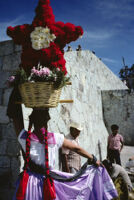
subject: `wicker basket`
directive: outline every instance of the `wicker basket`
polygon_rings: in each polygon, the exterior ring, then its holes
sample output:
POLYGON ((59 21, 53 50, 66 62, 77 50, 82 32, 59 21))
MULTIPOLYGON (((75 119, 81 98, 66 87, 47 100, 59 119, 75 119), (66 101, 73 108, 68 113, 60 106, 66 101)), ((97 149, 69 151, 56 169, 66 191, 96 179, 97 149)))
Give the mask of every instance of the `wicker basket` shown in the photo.
POLYGON ((56 107, 58 105, 61 92, 61 88, 59 89, 54 89, 53 83, 51 82, 26 82, 26 83, 19 85, 19 88, 22 99, 22 103, 24 103, 26 107, 34 108, 34 107, 38 108, 51 107, 56 107))

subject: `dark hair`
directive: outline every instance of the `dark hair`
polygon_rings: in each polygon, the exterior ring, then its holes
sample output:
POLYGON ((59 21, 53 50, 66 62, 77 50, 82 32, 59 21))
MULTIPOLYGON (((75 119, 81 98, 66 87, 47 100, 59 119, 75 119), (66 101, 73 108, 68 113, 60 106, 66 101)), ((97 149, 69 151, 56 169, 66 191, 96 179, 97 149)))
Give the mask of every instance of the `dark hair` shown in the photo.
MULTIPOLYGON (((46 123, 46 126, 49 119, 50 119, 49 110, 49 109, 45 108, 47 109, 33 109, 33 110, 29 117, 29 129, 27 134, 26 145, 26 149, 25 164, 24 169, 27 169, 29 163, 30 157, 29 159, 30 149, 30 144, 31 130, 30 130, 32 126, 32 124, 37 124, 41 126, 45 125, 46 123)), ((48 151, 47 134, 47 130, 45 126, 46 131, 45 129, 45 135, 42 131, 39 133, 42 133, 36 136, 42 141, 45 140, 45 159, 47 166, 48 169, 48 151)))
POLYGON ((112 167, 112 162, 111 164, 110 160, 106 159, 102 161, 103 166, 104 165, 108 172, 109 172, 112 167))
POLYGON ((29 128, 33 127, 32 126, 32 124, 38 123, 38 124, 42 125, 46 123, 48 120, 49 122, 50 117, 49 113, 49 109, 45 108, 47 109, 41 109, 43 110, 39 109, 33 109, 33 110, 30 116, 29 117, 29 128))
MULTIPOLYGON (((31 138, 30 140, 31 134, 31 130, 32 124, 36 124, 36 121, 40 126, 47 123, 50 118, 49 114, 48 109, 43 110, 39 110, 33 109, 33 110, 30 116, 29 117, 30 122, 29 125, 29 129, 27 133, 26 144, 26 148, 25 161, 23 175, 21 177, 20 184, 19 182, 19 187, 17 191, 17 196, 22 196, 22 192, 20 191, 24 191, 25 185, 27 184, 28 180, 26 180, 29 176, 27 172, 27 168, 29 167, 30 159, 30 150, 31 138), (41 123, 40 121, 41 119, 41 123)), ((50 181, 52 185, 53 183, 53 179, 50 177, 49 172, 49 166, 48 149, 48 140, 47 131, 45 128, 43 132, 43 130, 41 131, 42 135, 42 140, 45 141, 45 146, 44 150, 45 154, 45 164, 46 176, 50 181)), ((44 183, 45 185, 45 182, 44 183)))
POLYGON ((111 126, 111 130, 118 130, 119 128, 119 126, 115 124, 114 124, 112 125, 111 126))

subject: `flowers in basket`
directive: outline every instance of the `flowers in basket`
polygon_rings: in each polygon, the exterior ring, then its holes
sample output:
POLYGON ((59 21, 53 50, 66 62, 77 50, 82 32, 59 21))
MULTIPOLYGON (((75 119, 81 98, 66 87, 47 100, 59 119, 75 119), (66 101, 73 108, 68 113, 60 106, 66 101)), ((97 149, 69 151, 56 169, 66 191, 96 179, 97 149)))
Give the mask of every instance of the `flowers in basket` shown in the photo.
POLYGON ((49 68, 41 66, 39 63, 36 69, 36 67, 32 67, 30 75, 28 77, 27 75, 23 68, 20 69, 16 71, 14 75, 10 76, 7 81, 8 88, 9 87, 17 86, 26 82, 49 82, 53 83, 54 88, 56 89, 61 88, 66 85, 66 84, 69 80, 69 77, 66 77, 64 73, 57 68, 52 69, 54 70, 50 70, 49 68))
POLYGON ((61 90, 62 87, 65 86, 69 79, 66 75, 67 74, 66 65, 66 61, 64 57, 64 47, 71 42, 76 40, 83 35, 83 30, 81 26, 76 26, 71 23, 65 23, 60 21, 56 22, 54 14, 52 9, 50 5, 50 0, 40 0, 35 10, 35 16, 31 24, 18 25, 14 27, 10 26, 7 29, 7 35, 11 37, 15 44, 22 46, 21 58, 20 69, 12 76, 7 80, 8 86, 17 86, 21 95, 23 101, 27 107, 55 107, 58 102, 58 97, 55 104, 49 102, 54 102, 56 92, 61 90), (32 101, 32 96, 34 100, 32 101), (44 98, 46 100, 44 103, 44 98), (35 99, 37 100, 35 103, 35 99))

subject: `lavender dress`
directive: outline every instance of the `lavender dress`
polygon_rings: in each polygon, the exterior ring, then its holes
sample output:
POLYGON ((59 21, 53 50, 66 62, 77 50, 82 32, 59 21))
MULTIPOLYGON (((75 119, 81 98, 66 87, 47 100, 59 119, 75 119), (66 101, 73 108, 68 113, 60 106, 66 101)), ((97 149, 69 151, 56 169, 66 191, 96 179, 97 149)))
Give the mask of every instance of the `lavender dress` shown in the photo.
MULTIPOLYGON (((76 180, 71 182, 61 182, 54 180, 56 192, 56 200, 110 200, 116 197, 117 197, 117 192, 112 181, 107 172, 105 168, 92 166, 90 165, 82 176, 76 180)), ((29 175, 29 177, 25 198, 25 200, 44 200, 43 192, 43 184, 44 176, 40 174, 34 172, 28 171, 29 175)), ((33 144, 31 140, 31 148, 30 155, 32 159, 34 162, 43 165, 44 163, 44 159, 43 161, 44 156, 40 155, 45 152, 41 150, 44 148, 44 144, 39 144, 39 142, 36 137, 32 137, 33 142, 33 144), (31 154, 33 153, 34 155, 31 154), (36 155, 39 154, 38 156, 36 155)), ((64 138, 65 137, 61 134, 54 134, 54 138, 53 140, 51 136, 51 142, 47 142, 49 143, 49 151, 50 167, 54 163, 54 155, 53 153, 62 145, 64 138), (52 154, 53 156, 52 160, 50 157, 52 154)), ((25 131, 22 131, 19 137, 19 141, 21 144, 23 149, 24 147, 25 135, 25 131)), ((69 177, 73 176, 72 174, 59 171, 55 170, 51 170, 65 177, 69 177)), ((18 179, 16 186, 16 191, 17 191, 19 184, 20 179, 19 181, 18 179)), ((15 194, 12 200, 16 200, 16 192, 15 194)))

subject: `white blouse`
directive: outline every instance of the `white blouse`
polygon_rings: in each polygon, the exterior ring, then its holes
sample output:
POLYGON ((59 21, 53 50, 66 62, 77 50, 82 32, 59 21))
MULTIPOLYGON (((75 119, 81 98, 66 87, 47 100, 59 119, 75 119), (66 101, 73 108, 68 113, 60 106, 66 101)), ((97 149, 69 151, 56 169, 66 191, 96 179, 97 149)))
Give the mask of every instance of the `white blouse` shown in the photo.
MULTIPOLYGON (((45 166, 45 153, 44 151, 45 145, 41 143, 38 141, 32 141, 31 139, 30 152, 30 156, 31 160, 35 162, 36 164, 40 165, 45 166)), ((59 133, 54 133, 54 137, 55 137, 56 144, 50 145, 52 144, 48 144, 48 149, 49 161, 49 165, 52 169, 53 168, 55 167, 56 153, 58 150, 62 145, 64 141, 64 135, 59 133)), ((18 140, 22 147, 24 151, 25 153, 26 151, 26 140, 23 136, 23 135, 25 132, 24 128, 20 133, 18 137, 18 140)))

